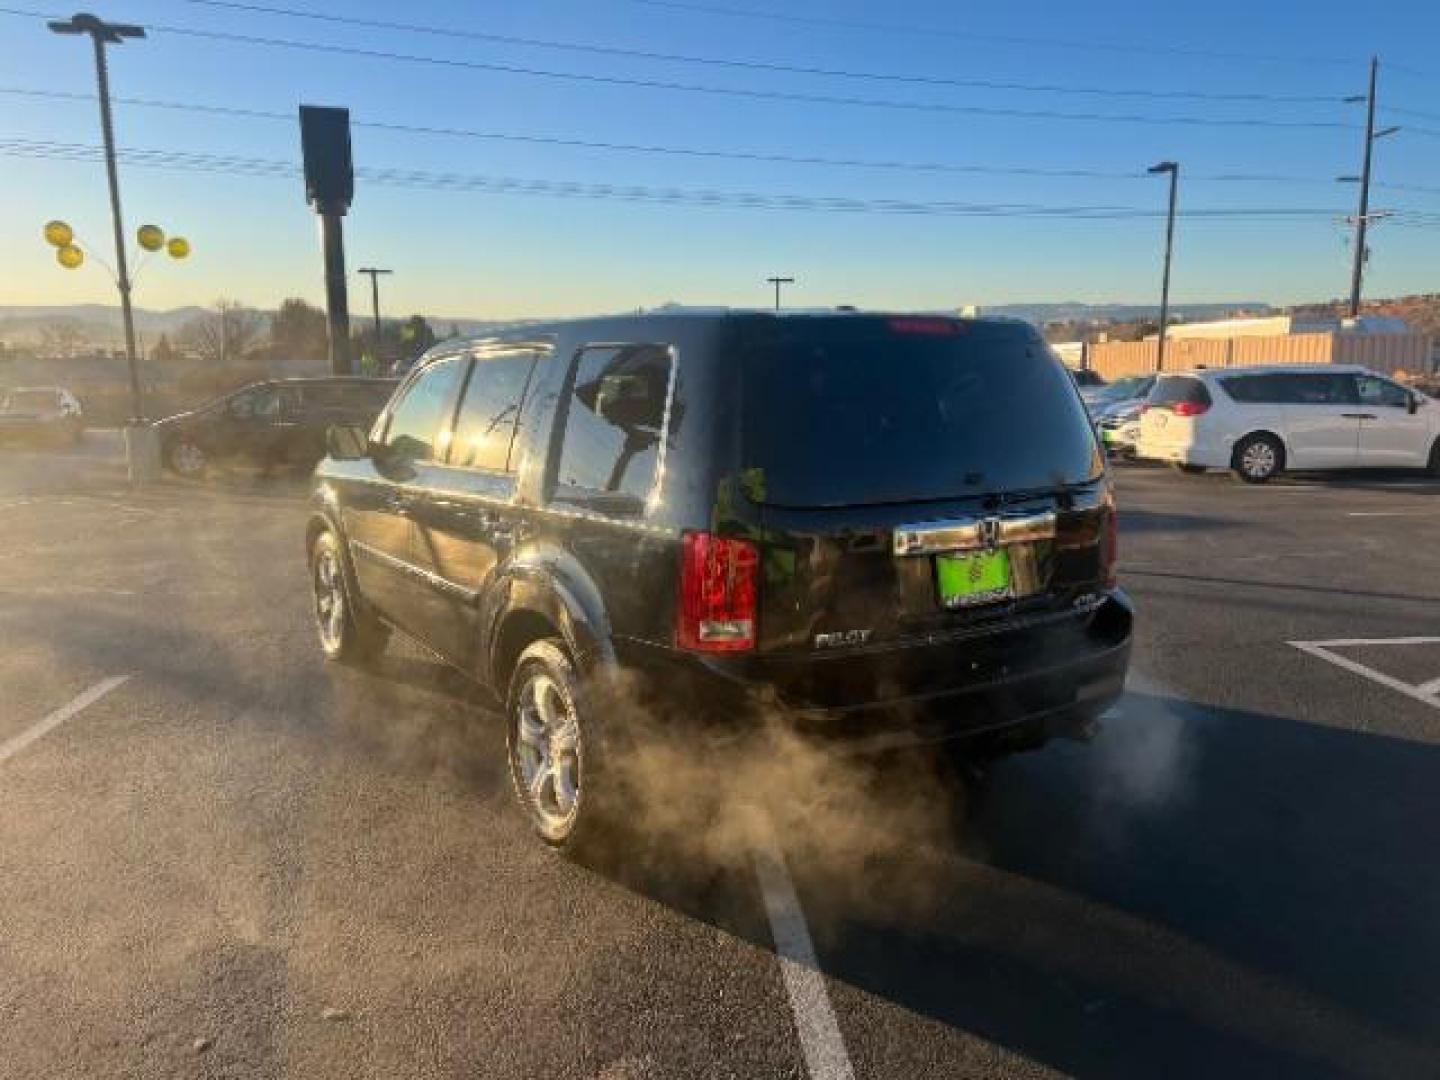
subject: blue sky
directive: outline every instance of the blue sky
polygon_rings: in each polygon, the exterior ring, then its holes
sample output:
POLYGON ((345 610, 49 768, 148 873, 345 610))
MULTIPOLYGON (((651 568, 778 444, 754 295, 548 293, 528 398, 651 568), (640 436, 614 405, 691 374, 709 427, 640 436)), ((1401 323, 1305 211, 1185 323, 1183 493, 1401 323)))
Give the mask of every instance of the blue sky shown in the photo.
MULTIPOLYGON (((376 262, 396 271, 383 285, 387 311, 499 317, 613 310, 663 302, 761 304, 768 273, 795 275, 793 303, 930 308, 1038 300, 1147 301, 1156 293, 1163 222, 1152 218, 1105 220, 962 217, 716 208, 382 187, 360 181, 346 231, 351 268, 376 262)), ((1341 96, 1363 90, 1368 53, 1381 54, 1381 106, 1427 111, 1437 118, 1389 117, 1411 128, 1377 144, 1377 181, 1433 187, 1434 193, 1376 189, 1374 205, 1440 213, 1440 5, 1414 0, 1369 5, 1127 2, 959 6, 930 0, 900 6, 845 0, 714 0, 714 6, 942 30, 923 34, 732 16, 629 0, 532 0, 527 4, 292 0, 254 0, 265 5, 552 40, 844 70, 1097 88, 1225 94, 1341 96)), ((1130 172, 1167 157, 1183 162, 1182 208, 1353 208, 1354 190, 1331 179, 1358 170, 1360 132, 1341 128, 1252 128, 1012 117, 756 99, 584 82, 208 40, 162 31, 111 51, 116 95, 293 114, 297 103, 345 105, 362 121, 770 154, 1130 172), (1224 183, 1199 176, 1259 172, 1309 179, 1304 183, 1224 183)), ((936 202, 1164 208, 1162 179, 1044 177, 839 167, 634 153, 355 129, 357 166, 604 184, 936 202)), ((99 8, 105 18, 569 72, 772 91, 1036 111, 1359 123, 1361 110, 1336 102, 1164 100, 897 83, 724 68, 331 24, 175 0, 132 0, 99 8)), ((151 220, 193 241, 191 261, 147 265, 136 288, 136 303, 161 308, 230 297, 268 308, 289 294, 322 299, 317 230, 298 180, 124 166, 121 172, 129 227, 151 220)), ((1174 299, 1293 301, 1342 295, 1350 272, 1345 230, 1327 216, 1306 221, 1181 220, 1177 240, 1174 299)), ((45 219, 65 217, 104 254, 109 230, 102 167, 89 162, 0 157, 0 304, 112 302, 114 290, 100 267, 62 272, 38 234, 45 219)), ((298 161, 296 123, 117 105, 117 134, 123 147, 298 161)), ((38 19, 0 15, 0 88, 92 91, 91 57, 82 41, 50 35, 38 19)), ((1437 291, 1438 230, 1384 224, 1375 230, 1368 295, 1437 291)), ((95 103, 0 94, 0 140, 99 141, 95 103)), ((368 295, 352 280, 352 308, 368 311, 368 295)), ((15 0, 15 6, 54 11, 37 0, 15 0)))

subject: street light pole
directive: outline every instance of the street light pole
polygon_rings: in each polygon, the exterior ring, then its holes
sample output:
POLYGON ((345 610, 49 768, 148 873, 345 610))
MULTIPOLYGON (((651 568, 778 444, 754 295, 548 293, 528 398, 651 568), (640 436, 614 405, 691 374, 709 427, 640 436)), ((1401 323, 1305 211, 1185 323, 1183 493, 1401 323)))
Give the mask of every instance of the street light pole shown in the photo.
POLYGON ((392 274, 392 270, 388 269, 369 267, 358 268, 358 273, 369 276, 372 284, 372 309, 376 356, 378 362, 378 357, 381 329, 381 323, 378 286, 378 276, 392 274))
POLYGON ((779 312, 781 304, 781 286, 795 283, 795 279, 791 277, 770 276, 766 280, 774 286, 775 297, 774 302, 775 311, 779 312))
POLYGON ((108 179, 116 255, 117 285, 120 294, 131 395, 132 421, 141 422, 144 413, 131 302, 131 286, 126 255, 110 97, 106 45, 122 43, 125 38, 145 38, 145 30, 139 26, 107 23, 93 15, 82 13, 67 21, 52 21, 47 24, 51 31, 66 35, 88 34, 92 38, 97 78, 103 143, 108 179))
POLYGON ((1148 172, 1153 175, 1168 174, 1170 178, 1165 250, 1162 279, 1162 288, 1157 347, 1156 372, 1163 371, 1166 345, 1171 270, 1173 250, 1174 229, 1176 213, 1179 165, 1172 161, 1163 161, 1149 168, 1148 172))

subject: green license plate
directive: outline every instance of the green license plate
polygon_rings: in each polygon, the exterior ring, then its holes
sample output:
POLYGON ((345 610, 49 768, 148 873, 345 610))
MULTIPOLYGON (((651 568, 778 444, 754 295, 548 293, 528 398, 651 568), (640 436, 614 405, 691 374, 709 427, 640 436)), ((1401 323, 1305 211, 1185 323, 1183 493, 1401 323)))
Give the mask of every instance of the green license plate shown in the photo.
POLYGON ((935 556, 939 594, 942 605, 948 608, 970 607, 1010 599, 1013 594, 1009 551, 1002 548, 994 551, 983 551, 961 554, 935 556))

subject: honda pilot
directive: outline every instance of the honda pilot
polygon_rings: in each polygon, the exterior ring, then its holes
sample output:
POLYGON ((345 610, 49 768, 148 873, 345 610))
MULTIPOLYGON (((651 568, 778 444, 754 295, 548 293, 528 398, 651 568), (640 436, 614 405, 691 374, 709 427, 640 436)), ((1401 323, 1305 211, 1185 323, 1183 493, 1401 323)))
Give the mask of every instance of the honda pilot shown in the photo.
POLYGON ((616 673, 664 724, 744 725, 761 716, 825 737, 871 745, 966 738, 1015 749, 1088 728, 1122 691, 1131 640, 1132 606, 1115 582, 1116 513, 1102 452, 1073 382, 1032 327, 1009 321, 859 313, 785 314, 683 311, 542 325, 433 349, 399 387, 371 430, 337 426, 316 475, 306 542, 320 647, 331 660, 371 662, 396 628, 496 692, 505 705, 509 768, 520 798, 545 842, 565 847, 613 811, 615 763, 637 736, 635 715, 595 689, 616 673))

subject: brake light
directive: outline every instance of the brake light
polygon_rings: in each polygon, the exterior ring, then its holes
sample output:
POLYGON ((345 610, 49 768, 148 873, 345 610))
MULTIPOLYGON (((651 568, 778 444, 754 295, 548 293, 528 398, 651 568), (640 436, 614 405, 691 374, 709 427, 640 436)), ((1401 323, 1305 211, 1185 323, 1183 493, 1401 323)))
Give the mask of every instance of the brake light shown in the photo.
POLYGON ((1209 403, 1185 401, 1173 403, 1172 410, 1173 414, 1180 417, 1193 417, 1201 415, 1210 409, 1209 403))
POLYGON ((757 598, 758 547, 750 541, 719 536, 706 532, 686 532, 682 539, 677 612, 676 643, 679 648, 704 652, 725 652, 749 650, 755 646, 755 622, 757 598))
POLYGON ((892 333, 903 334, 941 336, 957 335, 966 332, 965 325, 955 320, 943 318, 894 318, 887 322, 892 333))
POLYGON ((1117 583, 1118 539, 1118 513, 1112 499, 1105 508, 1105 519, 1103 528, 1101 548, 1101 566, 1106 587, 1113 588, 1117 583))

